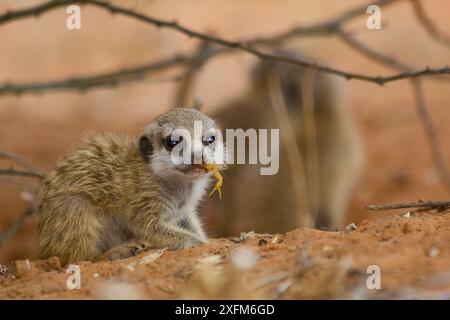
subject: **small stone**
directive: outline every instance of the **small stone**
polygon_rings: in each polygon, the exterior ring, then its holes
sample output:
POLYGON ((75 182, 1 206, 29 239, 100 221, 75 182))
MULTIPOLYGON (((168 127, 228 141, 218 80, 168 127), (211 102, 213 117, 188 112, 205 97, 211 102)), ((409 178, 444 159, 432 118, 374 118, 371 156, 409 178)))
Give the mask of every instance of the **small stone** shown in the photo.
POLYGON ((19 260, 15 261, 15 272, 14 272, 17 277, 21 278, 26 276, 30 276, 30 277, 38 273, 38 271, 36 268, 32 267, 29 260, 19 260))
POLYGON ((354 223, 350 223, 350 224, 346 226, 344 230, 345 232, 349 232, 353 231, 357 229, 357 227, 354 223))
POLYGON ((439 254, 440 253, 439 248, 435 247, 437 246, 432 246, 434 247, 429 248, 428 252, 428 256, 432 258, 437 257, 439 254))
POLYGON ((255 238, 257 234, 253 231, 248 231, 250 232, 241 232, 240 237, 240 238, 244 240, 251 239, 255 238))
POLYGON ((404 218, 410 218, 411 214, 412 213, 408 212, 404 214, 401 216, 404 218))
POLYGON ((258 243, 258 246, 262 246, 267 244, 267 240, 263 239, 260 239, 258 243))
POLYGON ((160 258, 162 255, 166 250, 166 248, 162 249, 161 249, 148 254, 141 259, 140 259, 138 263, 140 264, 144 264, 145 265, 153 262, 160 258))
POLYGON ((222 262, 222 257, 219 255, 210 255, 198 259, 197 261, 199 264, 212 266, 217 265, 222 262))

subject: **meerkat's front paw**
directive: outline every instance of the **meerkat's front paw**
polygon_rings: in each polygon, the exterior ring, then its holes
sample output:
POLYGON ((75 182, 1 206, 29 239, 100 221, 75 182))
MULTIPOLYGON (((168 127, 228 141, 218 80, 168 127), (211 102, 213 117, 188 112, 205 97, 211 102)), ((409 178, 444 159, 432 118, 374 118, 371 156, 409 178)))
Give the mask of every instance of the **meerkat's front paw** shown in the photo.
POLYGON ((120 245, 109 250, 103 254, 100 258, 100 260, 114 260, 127 258, 138 254, 144 251, 154 248, 151 244, 143 241, 131 241, 133 242, 128 242, 120 245))
POLYGON ((207 243, 207 241, 206 239, 202 239, 198 237, 194 236, 190 237, 190 238, 183 241, 178 242, 168 246, 169 251, 170 250, 174 250, 185 249, 193 247, 199 245, 207 243))
POLYGON ((209 243, 209 239, 203 236, 201 237, 199 237, 199 243, 197 244, 207 244, 209 243))
POLYGON ((209 241, 204 237, 199 237, 195 236, 197 237, 191 237, 193 238, 185 242, 183 246, 183 248, 190 248, 194 246, 205 244, 209 241))

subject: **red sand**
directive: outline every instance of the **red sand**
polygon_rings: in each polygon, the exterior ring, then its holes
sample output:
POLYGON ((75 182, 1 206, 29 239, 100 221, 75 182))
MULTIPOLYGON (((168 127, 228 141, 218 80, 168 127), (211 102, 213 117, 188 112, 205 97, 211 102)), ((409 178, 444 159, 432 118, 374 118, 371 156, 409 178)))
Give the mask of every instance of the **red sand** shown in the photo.
MULTIPOLYGON (((163 299, 168 298, 382 298, 450 298, 450 215, 446 213, 435 214, 414 214, 409 218, 394 216, 373 221, 363 221, 354 231, 330 232, 307 229, 299 229, 283 235, 248 235, 245 240, 227 239, 213 240, 207 245, 176 251, 164 251, 158 259, 158 250, 149 251, 132 258, 110 262, 81 262, 81 290, 68 290, 66 284, 67 279, 66 268, 60 267, 58 258, 42 261, 16 261, 15 266, 5 275, 0 277, 0 299, 135 298, 163 299), (251 250, 258 258, 249 270, 239 271, 229 258, 241 247, 251 250), (371 265, 378 265, 381 271, 381 290, 367 290, 367 267, 371 265), (145 258, 150 261, 144 264, 145 258)), ((240 262, 249 258, 241 255, 240 262)))

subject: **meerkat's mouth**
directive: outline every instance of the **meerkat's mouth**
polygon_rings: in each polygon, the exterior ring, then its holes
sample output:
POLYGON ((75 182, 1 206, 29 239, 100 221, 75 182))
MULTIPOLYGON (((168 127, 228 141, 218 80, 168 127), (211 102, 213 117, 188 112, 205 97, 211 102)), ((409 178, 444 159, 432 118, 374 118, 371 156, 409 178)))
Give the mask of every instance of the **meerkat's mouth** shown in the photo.
POLYGON ((179 169, 186 175, 190 177, 198 177, 203 175, 207 173, 207 171, 204 165, 190 165, 187 167, 179 169))

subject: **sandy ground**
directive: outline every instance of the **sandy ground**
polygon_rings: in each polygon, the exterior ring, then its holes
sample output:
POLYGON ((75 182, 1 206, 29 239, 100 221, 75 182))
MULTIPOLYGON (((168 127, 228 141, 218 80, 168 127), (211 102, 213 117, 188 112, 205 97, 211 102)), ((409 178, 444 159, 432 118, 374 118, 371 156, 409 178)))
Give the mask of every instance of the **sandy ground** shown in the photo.
POLYGON ((309 229, 300 229, 284 234, 275 235, 246 233, 242 237, 213 240, 207 245, 176 251, 152 250, 128 259, 104 262, 80 262, 81 289, 68 290, 67 281, 72 276, 66 273, 67 267, 61 267, 57 258, 41 261, 16 261, 15 266, 0 278, 0 299, 68 299, 72 298, 87 299, 161 299, 184 298, 197 299, 232 298, 268 298, 295 299, 342 298, 351 299, 372 298, 429 298, 450 299, 450 217, 449 213, 414 214, 409 217, 398 215, 372 221, 362 221, 356 229, 339 232, 328 232, 309 229), (368 289, 367 282, 373 271, 374 266, 379 267, 381 274, 381 289, 368 289))

